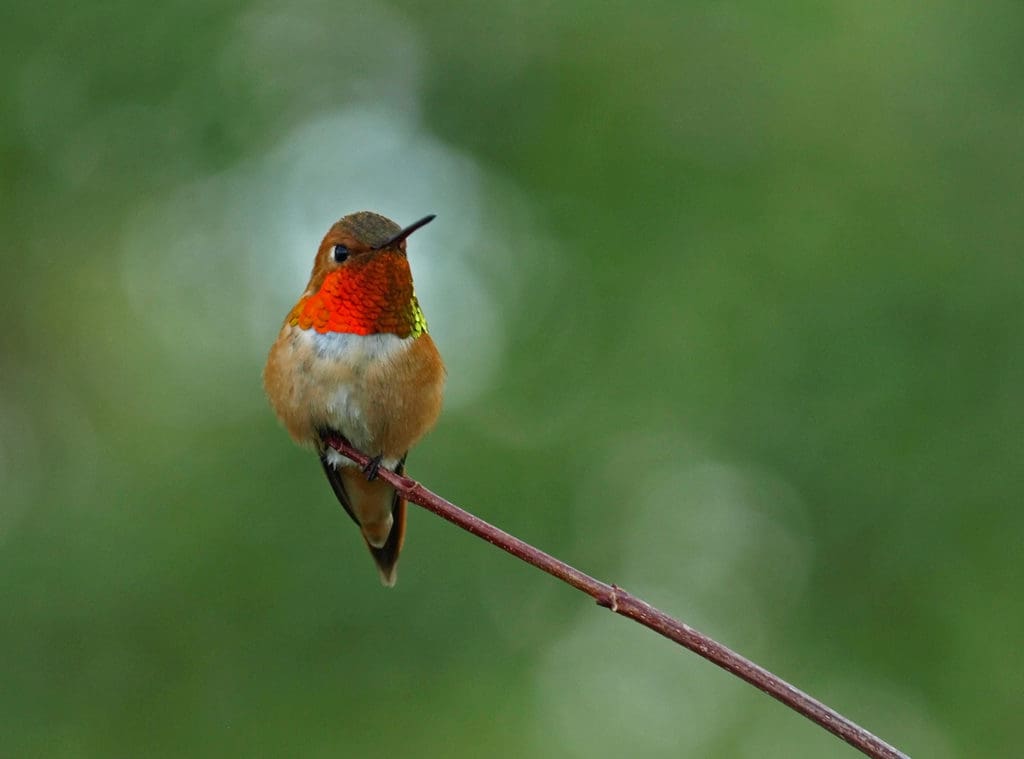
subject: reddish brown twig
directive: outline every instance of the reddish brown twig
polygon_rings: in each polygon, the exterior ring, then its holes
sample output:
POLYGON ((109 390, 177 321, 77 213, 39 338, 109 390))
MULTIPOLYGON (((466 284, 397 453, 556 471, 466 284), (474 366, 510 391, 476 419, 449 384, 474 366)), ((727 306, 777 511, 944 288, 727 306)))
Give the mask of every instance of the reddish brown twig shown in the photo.
MULTIPOLYGON (((850 744, 868 756, 878 759, 909 759, 906 755, 827 706, 768 671, 691 627, 671 617, 617 586, 598 581, 573 567, 465 511, 425 488, 415 481, 381 467, 379 476, 391 484, 409 501, 417 504, 524 561, 537 567, 593 597, 599 605, 635 621, 676 642, 756 687, 850 744)), ((324 441, 338 452, 365 467, 371 459, 339 437, 324 441)))

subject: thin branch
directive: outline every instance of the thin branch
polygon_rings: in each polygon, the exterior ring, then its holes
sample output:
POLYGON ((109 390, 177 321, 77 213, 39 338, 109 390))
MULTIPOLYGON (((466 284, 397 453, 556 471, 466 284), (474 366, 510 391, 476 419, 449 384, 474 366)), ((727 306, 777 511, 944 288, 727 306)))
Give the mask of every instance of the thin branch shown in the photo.
MULTIPOLYGON (((686 624, 671 617, 615 585, 606 584, 583 573, 573 567, 463 510, 414 481, 381 467, 378 476, 395 487, 402 496, 522 560, 539 568, 594 598, 599 605, 637 622, 674 641, 761 690, 845 741, 866 755, 878 759, 909 759, 906 755, 827 706, 763 668, 686 624)), ((325 442, 340 453, 365 467, 371 459, 341 438, 329 438, 325 442)))

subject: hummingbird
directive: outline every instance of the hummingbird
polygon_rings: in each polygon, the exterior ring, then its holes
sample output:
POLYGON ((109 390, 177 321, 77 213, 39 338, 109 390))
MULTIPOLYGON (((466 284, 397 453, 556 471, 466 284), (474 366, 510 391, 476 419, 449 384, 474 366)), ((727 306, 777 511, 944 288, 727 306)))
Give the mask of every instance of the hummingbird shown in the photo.
POLYGON ((381 466, 404 474, 407 452, 434 424, 440 413, 446 371, 417 299, 406 254, 407 237, 436 218, 431 214, 404 228, 382 215, 365 211, 347 215, 332 225, 318 247, 308 286, 287 316, 269 355, 262 377, 270 403, 293 440, 316 451, 335 496, 360 530, 385 586, 393 586, 405 532, 406 502, 391 485, 376 477, 381 466), (324 441, 338 435, 372 458, 365 468, 338 453, 324 441))

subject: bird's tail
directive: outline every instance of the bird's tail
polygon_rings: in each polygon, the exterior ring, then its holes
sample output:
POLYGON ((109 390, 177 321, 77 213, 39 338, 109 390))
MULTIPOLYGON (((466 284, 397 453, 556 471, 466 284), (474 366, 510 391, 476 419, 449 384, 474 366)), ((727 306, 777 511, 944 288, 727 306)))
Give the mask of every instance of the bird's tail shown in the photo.
POLYGON ((404 539, 406 520, 406 500, 396 495, 392 512, 393 522, 386 541, 381 547, 375 547, 364 533, 364 539, 377 566, 382 584, 387 587, 393 587, 397 579, 397 563, 404 539))
MULTIPOLYGON (((367 481, 364 474, 356 467, 337 467, 328 460, 326 455, 321 455, 321 462, 326 476, 339 502, 359 528, 378 569, 382 583, 388 587, 394 586, 397 578, 397 563, 404 540, 406 521, 406 502, 392 487, 382 480, 367 481)), ((394 469, 399 474, 404 473, 404 457, 394 469)))

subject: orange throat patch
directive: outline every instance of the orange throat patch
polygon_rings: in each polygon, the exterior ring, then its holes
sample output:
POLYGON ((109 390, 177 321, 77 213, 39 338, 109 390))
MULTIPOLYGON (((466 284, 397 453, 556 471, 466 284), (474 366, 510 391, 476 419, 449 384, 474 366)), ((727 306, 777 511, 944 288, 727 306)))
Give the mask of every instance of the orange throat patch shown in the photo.
POLYGON ((317 292, 303 297, 289 315, 287 322, 302 329, 313 329, 319 333, 335 332, 365 335, 388 333, 403 338, 419 336, 427 331, 427 325, 413 290, 411 273, 403 256, 385 252, 363 263, 347 266, 327 274, 317 292))

